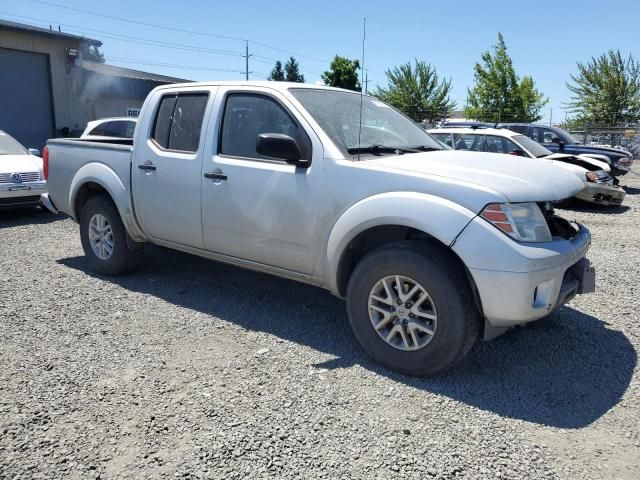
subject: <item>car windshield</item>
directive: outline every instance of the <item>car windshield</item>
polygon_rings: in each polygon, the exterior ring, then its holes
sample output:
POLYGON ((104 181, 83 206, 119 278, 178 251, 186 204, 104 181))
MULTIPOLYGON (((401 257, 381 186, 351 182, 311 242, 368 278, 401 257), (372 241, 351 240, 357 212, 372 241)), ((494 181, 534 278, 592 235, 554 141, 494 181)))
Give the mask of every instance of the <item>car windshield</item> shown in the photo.
POLYGON ((519 144, 526 150, 530 152, 534 156, 538 158, 545 157, 554 153, 545 147, 532 139, 524 135, 517 135, 513 137, 512 136, 512 140, 519 144))
POLYGON ((292 88, 291 92, 347 157, 351 156, 353 152, 367 150, 374 154, 394 153, 394 149, 409 151, 443 150, 443 145, 408 118, 390 106, 375 98, 354 93, 322 89, 292 88), (359 135, 361 101, 362 103, 362 129, 359 135))
POLYGON ((30 153, 23 146, 9 135, 1 131, 0 132, 0 155, 27 155, 30 153))

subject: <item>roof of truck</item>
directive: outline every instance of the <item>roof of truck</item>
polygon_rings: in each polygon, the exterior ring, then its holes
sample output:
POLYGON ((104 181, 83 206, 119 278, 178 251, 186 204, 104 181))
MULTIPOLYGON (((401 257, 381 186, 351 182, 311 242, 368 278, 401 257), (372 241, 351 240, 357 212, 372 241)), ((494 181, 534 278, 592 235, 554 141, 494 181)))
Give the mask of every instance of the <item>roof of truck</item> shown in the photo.
POLYGON ((226 86, 263 87, 275 90, 284 91, 293 88, 318 89, 339 91, 357 94, 360 94, 360 92, 339 88, 316 84, 292 82, 274 81, 252 81, 254 80, 244 81, 240 80, 238 81, 208 81, 184 83, 179 83, 157 87, 160 89, 170 89, 187 87, 196 88, 199 86, 226 86))

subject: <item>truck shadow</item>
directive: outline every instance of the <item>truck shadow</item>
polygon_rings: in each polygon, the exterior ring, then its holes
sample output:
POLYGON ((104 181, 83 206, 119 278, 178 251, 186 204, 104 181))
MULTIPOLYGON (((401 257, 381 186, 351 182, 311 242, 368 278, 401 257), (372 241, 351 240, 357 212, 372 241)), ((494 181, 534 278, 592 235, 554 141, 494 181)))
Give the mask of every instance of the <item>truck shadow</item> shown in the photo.
POLYGON ((629 386, 638 359, 635 349, 623 333, 609 328, 606 322, 569 307, 563 308, 554 319, 540 321, 523 328, 518 328, 490 342, 479 343, 462 363, 446 374, 430 379, 409 377, 387 370, 369 359, 356 343, 349 326, 343 302, 321 289, 266 275, 245 270, 158 247, 148 247, 141 255, 143 263, 135 274, 119 277, 103 277, 89 272, 84 257, 63 258, 59 263, 132 291, 153 295, 168 302, 212 316, 211 321, 217 323, 216 317, 250 330, 265 332, 285 340, 305 345, 335 357, 313 367, 329 369, 347 368, 356 364, 392 380, 420 390, 440 394, 483 410, 503 416, 560 428, 579 428, 594 422, 618 403, 629 386))

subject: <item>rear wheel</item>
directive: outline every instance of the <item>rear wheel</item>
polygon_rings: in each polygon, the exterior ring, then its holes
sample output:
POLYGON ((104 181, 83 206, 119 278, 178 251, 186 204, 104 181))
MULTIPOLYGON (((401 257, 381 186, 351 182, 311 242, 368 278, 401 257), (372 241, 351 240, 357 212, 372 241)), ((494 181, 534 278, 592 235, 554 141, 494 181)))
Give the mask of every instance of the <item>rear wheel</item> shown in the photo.
POLYGON ((133 251, 130 247, 131 242, 117 210, 111 199, 104 195, 95 195, 87 200, 80 213, 80 224, 81 242, 90 267, 98 273, 109 275, 117 275, 131 270, 135 265, 135 256, 133 251))
POLYGON ((480 316, 473 299, 469 283, 463 270, 444 249, 437 248, 428 250, 426 245, 416 242, 403 242, 378 249, 366 256, 357 266, 350 279, 347 295, 347 305, 350 321, 355 335, 362 346, 375 360, 387 367, 406 374, 424 376, 437 374, 451 367, 463 358, 476 341, 480 330, 480 316))

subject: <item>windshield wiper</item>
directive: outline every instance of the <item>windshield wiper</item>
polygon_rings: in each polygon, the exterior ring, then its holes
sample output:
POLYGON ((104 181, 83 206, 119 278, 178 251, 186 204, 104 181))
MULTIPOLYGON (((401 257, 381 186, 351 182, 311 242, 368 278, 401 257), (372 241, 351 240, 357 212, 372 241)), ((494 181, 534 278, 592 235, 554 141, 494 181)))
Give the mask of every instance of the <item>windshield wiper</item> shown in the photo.
POLYGON ((406 153, 416 153, 435 150, 441 150, 434 147, 428 147, 423 145, 413 146, 388 146, 379 144, 375 144, 364 147, 352 147, 347 149, 349 154, 370 153, 375 155, 390 154, 394 154, 398 155, 406 153))
POLYGON ((348 154, 369 153, 377 155, 384 154, 394 154, 403 153, 401 148, 382 145, 380 144, 374 144, 374 145, 359 147, 352 147, 347 149, 348 154))
POLYGON ((423 152, 434 151, 439 151, 443 148, 431 147, 423 145, 416 145, 418 146, 403 147, 403 149, 408 150, 423 152))

